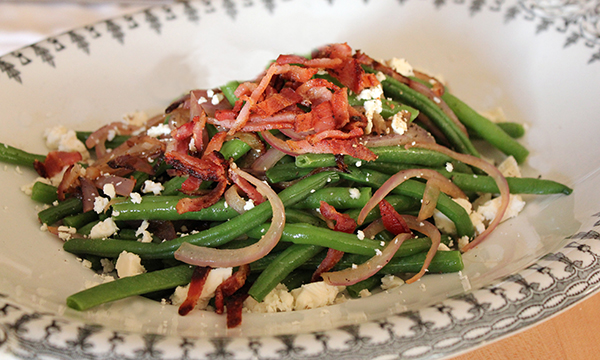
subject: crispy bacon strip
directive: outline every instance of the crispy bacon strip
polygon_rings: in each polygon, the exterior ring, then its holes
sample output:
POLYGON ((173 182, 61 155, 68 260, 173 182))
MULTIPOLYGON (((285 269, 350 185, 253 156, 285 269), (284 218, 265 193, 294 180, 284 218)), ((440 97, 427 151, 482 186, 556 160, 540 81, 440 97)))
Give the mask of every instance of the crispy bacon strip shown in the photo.
POLYGON ((281 92, 273 94, 269 96, 263 101, 257 104, 255 109, 256 113, 262 117, 270 116, 288 107, 296 104, 302 101, 304 99, 299 95, 292 89, 288 87, 284 87, 281 92))
POLYGON ((193 310, 197 303, 202 293, 206 280, 211 269, 210 267, 196 267, 193 272, 191 280, 186 299, 184 301, 180 306, 178 310, 179 315, 184 316, 193 310))
POLYGON ((248 296, 249 296, 248 291, 250 288, 250 284, 246 283, 243 287, 230 296, 225 300, 226 304, 227 312, 227 328, 235 328, 241 324, 242 318, 243 303, 248 296))
POLYGON ((265 201, 265 197, 253 186, 246 180, 242 178, 233 171, 229 170, 229 176, 232 182, 236 184, 254 203, 256 205, 257 205, 265 201))
MULTIPOLYGON (((319 210, 322 216, 334 223, 332 227, 328 221, 328 226, 334 230, 347 233, 353 233, 357 225, 354 219, 347 214, 339 213, 335 208, 324 201, 321 201, 319 210)), ((311 277, 311 281, 317 281, 321 278, 321 274, 330 270, 340 261, 344 254, 343 251, 329 248, 325 258, 319 265, 311 277)))
POLYGON ((340 66, 342 63, 341 59, 324 58, 312 59, 308 59, 304 57, 297 55, 281 55, 276 59, 277 64, 281 65, 288 64, 299 64, 307 67, 324 68, 334 68, 340 66))
POLYGON ((307 140, 287 140, 286 143, 293 152, 298 154, 311 153, 327 153, 349 155, 367 161, 374 161, 377 157, 373 152, 358 142, 356 138, 351 139, 326 139, 319 141, 314 144, 310 144, 307 140))
POLYGON ((403 217, 399 214, 387 200, 383 199, 379 204, 380 211, 385 228, 389 231, 396 235, 403 233, 411 233, 410 229, 403 217))
POLYGON ((56 151, 50 151, 43 162, 36 160, 34 162, 34 167, 38 174, 42 177, 50 178, 58 174, 62 171, 64 167, 69 166, 78 162, 82 160, 82 156, 79 152, 73 151, 74 152, 56 151))
POLYGON ((250 272, 250 266, 246 264, 239 267, 238 270, 227 279, 218 286, 215 291, 215 310, 217 314, 223 314, 225 305, 224 298, 232 295, 238 290, 243 287, 250 272))

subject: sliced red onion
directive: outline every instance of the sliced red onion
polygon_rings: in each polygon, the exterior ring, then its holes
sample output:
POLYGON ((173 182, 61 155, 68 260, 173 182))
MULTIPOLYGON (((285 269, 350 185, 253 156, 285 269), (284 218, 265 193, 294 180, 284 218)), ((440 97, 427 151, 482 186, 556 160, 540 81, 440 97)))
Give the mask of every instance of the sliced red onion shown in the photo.
POLYGON ((386 245, 386 247, 374 256, 362 264, 339 271, 335 272, 327 272, 320 274, 326 283, 336 286, 347 286, 355 284, 374 275, 390 261, 404 241, 411 237, 412 235, 408 233, 403 233, 398 235, 386 245))
POLYGON ((294 156, 298 155, 300 154, 292 150, 286 142, 285 140, 280 139, 268 131, 262 131, 261 134, 264 140, 268 143, 273 147, 286 154, 294 156))
POLYGON ((412 123, 404 134, 396 134, 396 133, 384 135, 368 135, 360 137, 359 142, 368 147, 395 146, 409 144, 415 142, 419 143, 424 142, 429 142, 434 143, 435 141, 434 137, 426 130, 419 126, 412 123))
POLYGON ((275 165, 282 158, 286 155, 285 153, 273 147, 272 147, 254 161, 251 166, 251 169, 256 172, 263 172, 269 169, 275 165))
POLYGON ((427 254, 423 265, 420 271, 406 282, 408 285, 420 279, 426 272, 438 249, 441 242, 441 235, 438 229, 432 224, 428 222, 418 220, 416 217, 408 215, 402 215, 407 224, 411 229, 419 232, 427 236, 431 239, 432 245, 427 254))
POLYGON ((426 183, 421 206, 418 216, 418 220, 422 221, 432 216, 436 207, 440 192, 441 192, 439 187, 435 185, 434 181, 431 179, 426 182, 426 183))
POLYGON ((363 231, 365 238, 367 238, 371 239, 376 235, 385 230, 385 226, 381 218, 380 218, 371 222, 363 231))
POLYGON ((280 239, 285 223, 285 211, 284 206, 281 200, 271 187, 249 174, 232 165, 230 170, 254 185, 258 191, 266 195, 271 205, 273 214, 271 225, 263 237, 256 243, 247 247, 239 249, 217 249, 193 245, 189 243, 183 243, 175 253, 175 258, 180 261, 190 264, 200 266, 223 267, 233 267, 248 264, 263 257, 270 252, 280 239))
POLYGON ((234 184, 234 185, 230 186, 228 190, 225 191, 224 196, 226 203, 237 212, 241 214, 245 212, 244 206, 246 205, 246 201, 240 196, 238 190, 239 190, 238 186, 234 184))
POLYGON ((413 177, 416 177, 428 179, 436 179, 439 183, 445 185, 439 189, 444 192, 454 192, 458 191, 462 192, 458 187, 435 170, 427 169, 409 169, 400 171, 388 179, 373 195, 361 211, 358 217, 357 222, 359 225, 363 223, 368 213, 386 196, 395 188, 405 181, 413 177))
POLYGON ((465 252, 473 248, 482 242, 498 225, 501 221, 509 204, 509 198, 510 192, 508 184, 505 178, 499 170, 495 166, 484 160, 474 156, 466 154, 457 153, 445 147, 435 144, 417 144, 416 146, 420 148, 430 149, 447 155, 459 161, 476 167, 484 171, 494 179, 500 192, 500 205, 496 216, 486 229, 467 245, 460 250, 465 252))

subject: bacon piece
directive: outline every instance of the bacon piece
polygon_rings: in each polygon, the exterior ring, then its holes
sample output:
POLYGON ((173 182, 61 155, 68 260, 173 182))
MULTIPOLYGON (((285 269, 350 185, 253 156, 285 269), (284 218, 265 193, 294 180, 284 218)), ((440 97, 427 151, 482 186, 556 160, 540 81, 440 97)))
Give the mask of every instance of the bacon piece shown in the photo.
POLYGON ((202 180, 192 176, 190 176, 182 183, 181 188, 181 190, 183 193, 191 195, 192 194, 196 191, 197 191, 199 187, 202 182, 202 180))
POLYGON ((227 312, 226 318, 227 328, 235 328, 241 324, 242 318, 243 303, 248 296, 249 296, 248 292, 251 284, 247 283, 232 295, 225 300, 226 304, 227 312))
POLYGON ((276 63, 280 65, 289 64, 299 64, 307 67, 324 68, 333 68, 341 65, 342 62, 341 59, 332 59, 326 58, 310 59, 297 55, 281 55, 277 58, 276 63))
POLYGON ((247 278, 250 272, 250 267, 247 263, 246 265, 241 265, 236 272, 218 286, 215 291, 215 312, 218 314, 223 314, 225 305, 224 298, 232 295, 238 290, 244 286, 247 278))
MULTIPOLYGON (((263 118, 258 115, 252 115, 249 120, 240 130, 240 132, 255 132, 273 129, 289 129, 293 128, 296 116, 302 113, 300 109, 291 109, 282 111, 269 117, 263 118)), ((208 119, 209 123, 229 129, 233 127, 235 123, 235 113, 228 113, 222 112, 217 114, 217 119, 208 119)))
POLYGON ((184 316, 193 310, 197 303, 202 293, 206 280, 211 269, 210 267, 196 267, 193 272, 191 280, 186 299, 184 301, 180 306, 178 310, 179 315, 184 316))
POLYGON ((230 179, 253 201, 255 205, 257 205, 265 201, 264 196, 253 186, 246 180, 242 178, 234 172, 230 170, 229 173, 230 179))
MULTIPOLYGON (((324 201, 321 201, 319 210, 322 216, 335 224, 331 225, 328 221, 328 226, 334 230, 347 233, 353 233, 357 225, 354 219, 347 214, 339 213, 335 208, 324 201)), ((319 281, 321 274, 330 270, 338 263, 345 253, 342 251, 329 248, 325 259, 321 262, 312 276, 311 281, 319 281)))
POLYGON ((222 131, 224 132, 219 132, 213 136, 209 142, 206 147, 205 152, 209 154, 215 151, 220 151, 223 144, 228 136, 226 132, 222 131))
POLYGON ((342 60, 342 64, 335 68, 330 69, 327 71, 345 86, 358 95, 364 88, 378 85, 379 83, 374 74, 368 74, 362 69, 361 64, 357 59, 352 56, 352 49, 345 43, 343 44, 331 44, 317 50, 317 52, 313 54, 313 58, 336 58, 342 60))
POLYGON ((225 173, 226 162, 220 153, 216 152, 207 155, 200 159, 189 155, 171 152, 165 153, 165 161, 176 169, 182 172, 202 180, 221 181, 226 178, 226 171, 225 173))
POLYGON ((296 93, 298 94, 315 106, 325 101, 330 101, 332 97, 332 91, 337 91, 339 87, 327 80, 320 78, 311 79, 301 85, 296 89, 296 93))
POLYGON ((349 155, 366 161, 374 161, 377 157, 373 152, 357 141, 357 137, 350 139, 326 139, 319 141, 314 144, 310 144, 307 140, 287 140, 286 143, 292 152, 297 154, 312 153, 325 153, 349 155))
POLYGON ((261 116, 264 117, 270 116, 279 111, 296 104, 302 101, 304 99, 299 95, 292 89, 288 87, 285 87, 278 93, 268 96, 264 101, 260 102, 256 105, 256 113, 261 116))
POLYGON ((364 133, 362 128, 354 128, 349 132, 345 132, 341 130, 326 130, 319 132, 316 134, 309 135, 305 138, 309 143, 314 144, 320 141, 327 139, 350 139, 357 138, 363 135, 364 133))
POLYGON ((58 174, 62 171, 64 167, 69 166, 78 162, 82 160, 82 155, 78 152, 52 151, 47 154, 44 162, 34 161, 34 167, 40 176, 43 177, 50 178, 58 174))
POLYGON ((389 231, 396 235, 403 233, 410 233, 411 231, 406 222, 403 218, 393 207, 387 200, 383 199, 379 204, 380 211, 385 228, 389 231))

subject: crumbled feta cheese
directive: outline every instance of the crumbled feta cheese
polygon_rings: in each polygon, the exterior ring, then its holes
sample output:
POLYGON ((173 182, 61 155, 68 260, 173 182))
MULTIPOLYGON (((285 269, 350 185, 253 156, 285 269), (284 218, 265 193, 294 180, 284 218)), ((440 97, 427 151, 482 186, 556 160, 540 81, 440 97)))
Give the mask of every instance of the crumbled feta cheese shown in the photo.
POLYGON ((355 199, 359 199, 360 197, 360 190, 356 188, 349 188, 350 198, 355 199))
MULTIPOLYGON (((524 208, 525 204, 520 195, 514 194, 509 194, 509 203, 505 213, 501 221, 504 221, 510 218, 517 216, 520 211, 524 208)), ((495 198, 490 200, 480 206, 477 210, 486 220, 490 222, 494 220, 501 202, 500 197, 495 198)))
POLYGON ((382 256, 382 251, 379 249, 375 249, 375 252, 376 256, 382 256))
POLYGON ((111 236, 117 232, 118 228, 116 224, 113 219, 110 217, 98 223, 92 227, 89 237, 92 238, 106 238, 111 236))
POLYGON ((445 167, 446 171, 451 172, 454 170, 454 167, 452 163, 448 162, 445 165, 445 167))
POLYGON ((402 75, 407 76, 407 77, 414 76, 414 71, 412 66, 404 59, 393 58, 387 61, 387 65, 393 68, 394 70, 402 75))
POLYGON ((107 207, 109 203, 109 199, 101 196, 96 196, 94 200, 94 211, 99 214, 104 212, 107 207))
POLYGON ((506 158, 503 162, 499 164, 497 168, 501 172, 503 176, 508 177, 521 177, 521 172, 517 162, 515 158, 511 155, 506 158))
POLYGON ((118 277, 121 278, 133 276, 141 274, 146 272, 145 268, 141 264, 141 259, 139 255, 125 251, 124 251, 119 254, 116 262, 115 267, 118 277))
POLYGON ((399 113, 394 114, 391 120, 391 126, 394 132, 400 135, 404 134, 408 129, 408 125, 403 115, 402 116, 402 112, 397 112, 399 113))
POLYGON ((61 125, 46 130, 44 134, 46 141, 46 145, 50 150, 67 151, 67 152, 76 151, 82 155, 82 160, 86 160, 90 157, 89 152, 84 144, 78 139, 74 130, 70 130, 61 125))
MULTIPOLYGON (((207 277, 201 293, 200 297, 196 306, 197 309, 206 309, 211 298, 215 296, 215 291, 218 286, 232 275, 233 270, 230 266, 226 268, 217 268, 211 269, 207 277)), ((177 287, 170 299, 173 305, 180 305, 185 300, 189 288, 189 284, 183 287, 181 286, 177 287)))
POLYGON ((92 264, 90 260, 86 259, 79 258, 76 260, 80 261, 81 265, 85 268, 90 269, 92 268, 92 264))
POLYGON ((142 198, 140 194, 136 192, 131 192, 130 194, 131 202, 133 203, 140 204, 142 202, 142 198))
POLYGON ((396 276, 390 274, 383 276, 381 279, 381 284, 380 286, 382 290, 387 290, 393 288, 398 287, 404 284, 404 281, 400 278, 396 276))
POLYGON ((365 235, 363 231, 362 230, 358 230, 357 232, 357 236, 359 240, 363 240, 365 237, 365 235))
POLYGON ((159 195, 164 189, 163 185, 162 184, 158 182, 154 182, 150 180, 146 180, 143 185, 142 190, 143 193, 149 193, 151 192, 155 195, 159 195))
POLYGON ((142 238, 138 241, 140 241, 143 243, 147 243, 152 242, 153 238, 152 239, 152 234, 147 230, 149 223, 147 220, 143 220, 139 227, 138 228, 135 233, 135 236, 138 237, 142 234, 142 238))
POLYGON ((212 96, 211 100, 211 104, 213 105, 217 105, 224 99, 224 95, 222 93, 218 93, 213 96, 212 96))
POLYGON ((105 195, 112 199, 116 196, 116 190, 114 185, 110 183, 108 183, 103 185, 103 191, 105 195))
POLYGON ((370 296, 373 294, 367 289, 363 289, 358 293, 360 294, 358 294, 360 298, 365 298, 370 296))
POLYGON ((294 308, 294 298, 288 291, 285 285, 279 284, 267 294, 262 302, 258 302, 251 297, 248 297, 244 302, 244 307, 248 312, 261 313, 270 313, 292 311, 294 308))
POLYGON ((382 82, 383 81, 386 79, 386 75, 382 72, 380 71, 375 74, 375 75, 378 81, 382 82))
POLYGON ((318 282, 313 282, 308 284, 302 285, 302 287, 292 290, 291 293, 295 299, 294 310, 311 309, 333 304, 337 296, 341 289, 339 287, 330 285, 322 281, 318 282))
POLYGON ((198 104, 202 104, 208 102, 208 101, 205 97, 201 96, 198 100, 197 102, 198 104))
POLYGON ((111 259, 103 258, 99 260, 103 268, 103 273, 107 274, 115 270, 114 264, 115 265, 111 259))
POLYGON ((464 236, 458 239, 458 246, 459 250, 463 248, 467 245, 468 245, 470 241, 468 236, 464 236))
POLYGON ((171 133, 171 129, 169 125, 167 124, 159 124, 148 129, 147 131, 147 135, 153 137, 158 137, 168 135, 172 134, 171 133))
POLYGON ((254 201, 252 199, 248 199, 250 200, 247 200, 243 208, 243 210, 247 210, 246 211, 253 209, 251 208, 254 208, 254 201))
POLYGON ((140 127, 138 126, 142 126, 147 122, 148 118, 148 116, 145 112, 137 111, 139 112, 127 113, 129 114, 124 114, 122 118, 123 122, 130 125, 140 127))
POLYGON ((214 93, 215 92, 211 89, 208 89, 206 92, 208 97, 213 97, 214 93))
POLYGON ((437 250, 440 251, 450 251, 450 249, 446 244, 442 243, 440 243, 437 250))
POLYGON ((71 239, 73 235, 77 233, 77 229, 73 227, 65 226, 58 226, 57 230, 59 238, 63 240, 64 241, 71 239))
POLYGON ((358 160, 360 161, 356 161, 355 166, 357 167, 361 167, 362 163, 362 161, 358 160))

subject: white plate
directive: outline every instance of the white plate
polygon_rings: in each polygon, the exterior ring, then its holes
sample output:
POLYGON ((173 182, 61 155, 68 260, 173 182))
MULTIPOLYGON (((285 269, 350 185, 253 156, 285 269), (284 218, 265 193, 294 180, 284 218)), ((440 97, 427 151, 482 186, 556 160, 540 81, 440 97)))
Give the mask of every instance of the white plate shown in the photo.
POLYGON ((61 241, 39 230, 34 203, 17 189, 35 178, 33 172, 7 165, 0 173, 0 234, 0 351, 7 357, 118 358, 278 358, 383 357, 438 358, 461 352, 543 320, 594 292, 600 281, 598 230, 600 223, 600 154, 595 142, 599 134, 597 90, 600 83, 599 3, 534 1, 468 1, 257 1, 181 2, 82 27, 0 57, 0 111, 3 121, 0 142, 43 154, 42 130, 59 123, 75 129, 92 129, 134 110, 161 111, 171 99, 191 88, 217 86, 229 80, 252 78, 266 62, 281 53, 303 53, 329 42, 345 42, 377 58, 404 57, 414 65, 444 77, 455 94, 480 110, 502 106, 509 119, 527 124, 526 146, 532 150, 524 174, 558 180, 576 189, 571 196, 530 197, 522 215, 503 224, 484 246, 465 255, 466 268, 461 275, 430 275, 417 284, 322 309, 266 315, 245 314, 242 327, 227 331, 223 317, 197 311, 185 317, 176 316, 176 308, 139 298, 123 300, 81 313, 65 308, 65 298, 96 278, 71 255, 61 250, 61 241))

